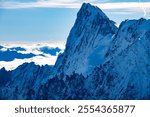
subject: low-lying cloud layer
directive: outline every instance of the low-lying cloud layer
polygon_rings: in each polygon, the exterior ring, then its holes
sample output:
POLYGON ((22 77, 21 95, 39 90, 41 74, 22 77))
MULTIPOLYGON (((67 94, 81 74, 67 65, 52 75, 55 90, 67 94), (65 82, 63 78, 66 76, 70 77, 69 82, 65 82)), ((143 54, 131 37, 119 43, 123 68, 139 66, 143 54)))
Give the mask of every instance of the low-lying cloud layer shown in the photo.
POLYGON ((0 57, 1 55, 0 62, 0 68, 6 67, 4 68, 7 70, 11 70, 15 69, 20 65, 26 62, 28 63, 33 62, 38 65, 54 65, 59 53, 61 53, 63 51, 64 47, 62 44, 44 43, 19 43, 17 44, 5 43, 0 45, 0 57))

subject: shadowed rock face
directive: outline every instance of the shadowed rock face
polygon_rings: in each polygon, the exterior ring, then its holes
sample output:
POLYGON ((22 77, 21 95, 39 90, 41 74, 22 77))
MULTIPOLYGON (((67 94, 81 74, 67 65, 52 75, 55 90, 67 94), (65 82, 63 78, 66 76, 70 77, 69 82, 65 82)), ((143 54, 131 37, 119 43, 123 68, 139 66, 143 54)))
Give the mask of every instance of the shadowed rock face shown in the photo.
POLYGON ((11 79, 11 77, 10 72, 6 71, 5 68, 2 68, 0 71, 0 88, 1 86, 5 86, 5 84, 9 82, 11 79))
POLYGON ((35 99, 36 93, 38 93, 37 91, 42 83, 43 80, 47 78, 50 74, 51 68, 53 67, 46 65, 47 66, 42 66, 36 65, 32 62, 33 63, 25 63, 14 70, 12 71, 6 71, 3 69, 0 70, 0 74, 4 72, 5 72, 5 78, 9 78, 10 79, 9 81, 4 83, 4 86, 0 89, 0 93, 1 93, 0 99, 35 99), (33 98, 33 95, 29 93, 33 93, 33 91, 35 96, 33 98))

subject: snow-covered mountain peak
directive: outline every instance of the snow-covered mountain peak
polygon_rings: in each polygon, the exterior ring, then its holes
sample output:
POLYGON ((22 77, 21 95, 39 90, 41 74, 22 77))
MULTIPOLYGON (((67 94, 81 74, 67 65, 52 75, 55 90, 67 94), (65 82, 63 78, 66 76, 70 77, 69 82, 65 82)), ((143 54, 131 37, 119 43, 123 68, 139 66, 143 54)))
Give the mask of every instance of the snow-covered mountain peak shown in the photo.
POLYGON ((78 44, 77 41, 83 41, 83 37, 85 33, 88 33, 89 35, 93 33, 96 37, 98 33, 104 36, 108 34, 109 33, 115 34, 117 32, 117 28, 114 24, 116 23, 112 21, 103 13, 103 11, 97 7, 92 5, 88 3, 84 3, 79 11, 77 15, 77 18, 75 23, 71 31, 67 40, 67 42, 66 46, 69 47, 69 46, 74 47, 74 44, 78 44))
POLYGON ((128 48, 137 43, 142 43, 148 39, 150 34, 150 20, 147 20, 143 18, 142 18, 138 20, 127 20, 122 22, 119 28, 117 35, 116 35, 110 48, 110 52, 109 50, 108 54, 111 58, 113 55, 117 55, 124 50, 128 48))
POLYGON ((129 32, 134 31, 134 32, 138 30, 138 31, 142 31, 142 32, 146 30, 146 31, 149 30, 150 30, 150 20, 147 20, 143 18, 142 18, 138 20, 128 20, 124 21, 121 25, 121 29, 124 30, 128 30, 129 32))
POLYGON ((67 41, 66 48, 63 55, 60 56, 57 61, 55 67, 58 74, 58 71, 63 71, 67 74, 71 74, 75 71, 77 73, 88 74, 95 66, 100 64, 104 59, 105 54, 107 50, 108 46, 111 41, 113 35, 116 34, 117 30, 118 30, 113 21, 109 20, 109 19, 98 7, 92 6, 92 5, 88 3, 84 3, 78 13, 76 21, 68 37, 67 41))
POLYGON ((91 17, 89 18, 91 18, 95 16, 95 15, 99 15, 101 18, 105 18, 108 19, 108 18, 103 12, 103 11, 98 8, 99 7, 94 6, 89 3, 83 3, 83 4, 80 10, 77 15, 77 17, 84 19, 91 17))

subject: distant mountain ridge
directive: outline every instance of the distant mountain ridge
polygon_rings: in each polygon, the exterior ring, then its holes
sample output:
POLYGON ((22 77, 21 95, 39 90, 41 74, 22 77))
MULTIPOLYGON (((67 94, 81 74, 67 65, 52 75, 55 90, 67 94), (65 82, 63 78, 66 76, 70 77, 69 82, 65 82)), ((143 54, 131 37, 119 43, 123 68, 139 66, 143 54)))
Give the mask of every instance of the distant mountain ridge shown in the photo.
POLYGON ((5 51, 0 51, 0 57, 1 55, 0 60, 1 61, 8 61, 6 62, 11 61, 13 61, 15 59, 20 59, 31 58, 35 56, 36 56, 36 55, 29 53, 31 54, 25 54, 19 53, 16 51, 12 51, 9 50, 5 51))
MULTIPOLYGON (((108 99, 106 100, 116 99, 120 100, 121 99, 131 100, 144 99, 150 99, 150 31, 150 21, 142 18, 138 20, 127 20, 122 22, 118 29, 112 21, 98 8, 88 3, 84 3, 81 8, 77 15, 77 19, 68 37, 65 51, 58 58, 56 63, 53 67, 51 66, 44 66, 42 67, 34 65, 33 63, 29 64, 25 64, 19 67, 15 71, 8 72, 9 74, 5 76, 8 80, 8 82, 6 82, 3 77, 0 82, 0 83, 4 85, 0 85, 0 99, 69 99, 108 99)), ((4 68, 0 73, 6 73, 4 68)))

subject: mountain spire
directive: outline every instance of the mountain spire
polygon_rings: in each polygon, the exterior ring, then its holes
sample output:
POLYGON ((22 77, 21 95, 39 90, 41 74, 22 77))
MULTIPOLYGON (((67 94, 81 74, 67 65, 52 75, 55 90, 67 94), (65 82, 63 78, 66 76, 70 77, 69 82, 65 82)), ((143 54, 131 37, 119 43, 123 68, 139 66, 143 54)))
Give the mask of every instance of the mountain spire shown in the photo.
POLYGON ((72 74, 74 72, 85 74, 87 74, 92 70, 94 66, 98 65, 101 61, 97 60, 99 59, 103 61, 103 56, 104 56, 108 46, 111 40, 111 36, 115 34, 117 31, 117 27, 115 26, 113 21, 109 20, 109 19, 99 8, 88 3, 84 3, 78 13, 76 21, 72 29, 71 30, 67 40, 66 48, 63 54, 58 59, 55 65, 55 68, 60 71, 65 71, 65 73, 70 74, 72 74), (94 64, 90 61, 93 61, 93 57, 91 56, 89 55, 93 55, 94 57, 95 50, 96 52, 99 46, 103 46, 105 47, 101 50, 103 54, 100 56, 97 54, 95 54, 95 56, 96 60, 95 60, 94 64), (105 44, 106 45, 102 45, 105 43, 102 41, 106 41, 105 44), (108 41, 106 40, 109 39, 108 41))

